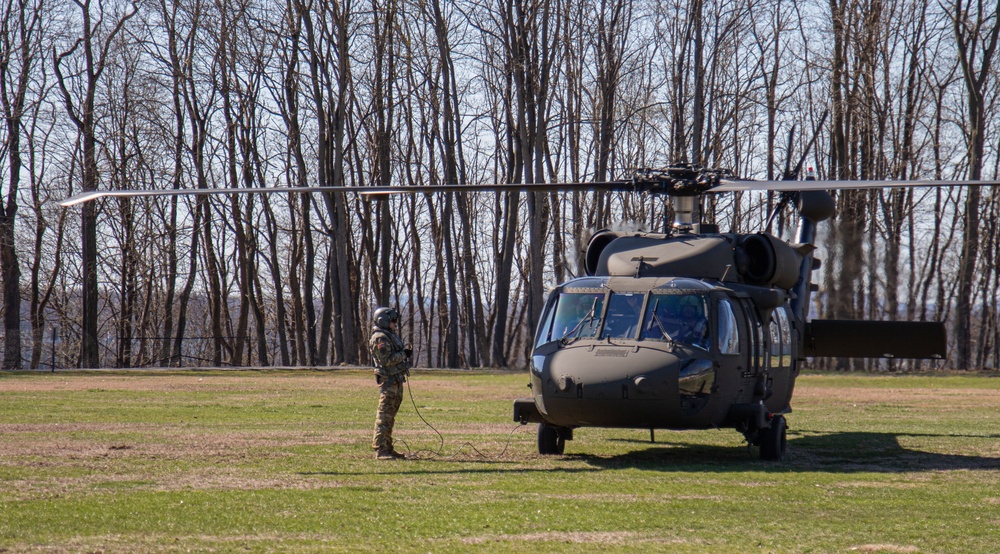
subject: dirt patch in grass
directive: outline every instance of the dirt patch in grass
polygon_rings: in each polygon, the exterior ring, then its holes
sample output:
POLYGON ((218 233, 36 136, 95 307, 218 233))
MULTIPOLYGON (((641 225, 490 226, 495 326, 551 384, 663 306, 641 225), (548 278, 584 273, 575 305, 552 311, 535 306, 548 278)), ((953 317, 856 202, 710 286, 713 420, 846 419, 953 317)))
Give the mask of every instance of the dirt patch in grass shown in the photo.
POLYGON ((462 540, 463 544, 472 545, 478 545, 496 542, 536 543, 545 542, 554 542, 574 544, 613 545, 619 546, 645 543, 668 544, 689 544, 690 540, 660 538, 638 533, 621 531, 623 532, 543 532, 512 535, 507 534, 470 537, 462 540))
POLYGON ((201 429, 185 424, 79 424, 22 424, 0 425, 0 442, 6 455, 37 457, 43 459, 65 458, 78 459, 117 457, 142 457, 150 459, 181 459, 193 456, 222 458, 243 455, 252 450, 275 452, 275 448, 315 445, 335 445, 352 444, 368 434, 369 430, 334 430, 316 431, 291 428, 287 430, 235 431, 222 431, 216 427, 201 429), (55 438, 48 440, 38 440, 38 436, 55 438))
POLYGON ((1000 400, 1000 389, 952 388, 945 389, 933 388, 827 387, 816 387, 800 386, 795 389, 794 402, 803 404, 807 402, 844 401, 861 404, 879 402, 902 406, 916 403, 922 406, 931 405, 941 407, 960 405, 983 406, 1000 400))
POLYGON ((53 498, 103 491, 117 493, 129 491, 238 490, 315 490, 345 485, 334 481, 303 477, 288 477, 276 478, 257 471, 220 466, 215 468, 195 470, 174 474, 164 481, 156 479, 159 474, 135 473, 96 473, 74 478, 63 477, 46 480, 14 480, 9 482, 12 492, 7 498, 14 501, 53 498))
POLYGON ((850 548, 851 551, 864 552, 877 552, 900 553, 910 553, 919 552, 919 548, 915 546, 906 546, 886 544, 871 544, 869 545, 861 545, 850 548))
POLYGON ((308 371, 298 372, 232 373, 233 374, 185 372, 176 373, 144 372, 138 370, 127 372, 91 373, 87 372, 62 374, 33 374, 24 378, 0 379, 0 390, 21 391, 29 392, 107 390, 153 392, 209 390, 230 391, 248 390, 252 391, 269 390, 277 391, 298 390, 338 390, 348 387, 358 387, 369 384, 371 379, 359 371, 333 373, 308 371))

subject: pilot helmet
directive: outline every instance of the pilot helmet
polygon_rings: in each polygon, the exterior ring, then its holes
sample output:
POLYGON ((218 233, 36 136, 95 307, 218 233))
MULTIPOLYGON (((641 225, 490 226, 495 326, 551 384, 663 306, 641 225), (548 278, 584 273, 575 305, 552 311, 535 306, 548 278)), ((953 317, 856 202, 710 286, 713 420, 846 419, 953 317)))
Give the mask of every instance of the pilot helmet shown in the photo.
POLYGON ((690 316, 698 315, 701 311, 700 301, 693 295, 686 295, 681 298, 679 305, 679 309, 681 313, 690 316), (692 308, 690 313, 687 308, 692 308))
POLYGON ((389 329, 391 323, 400 321, 400 314, 395 309, 388 307, 380 307, 375 310, 373 320, 376 327, 383 329, 389 329))

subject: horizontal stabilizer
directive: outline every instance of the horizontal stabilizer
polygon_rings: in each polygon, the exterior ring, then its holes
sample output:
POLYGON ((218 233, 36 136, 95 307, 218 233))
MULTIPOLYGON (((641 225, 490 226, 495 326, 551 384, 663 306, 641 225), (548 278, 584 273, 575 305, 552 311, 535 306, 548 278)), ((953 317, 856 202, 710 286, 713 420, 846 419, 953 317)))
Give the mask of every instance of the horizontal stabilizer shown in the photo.
POLYGON ((947 340, 944 324, 939 322, 907 322, 851 320, 812 320, 806 324, 803 356, 813 357, 903 358, 932 359, 942 359, 946 356, 947 340))

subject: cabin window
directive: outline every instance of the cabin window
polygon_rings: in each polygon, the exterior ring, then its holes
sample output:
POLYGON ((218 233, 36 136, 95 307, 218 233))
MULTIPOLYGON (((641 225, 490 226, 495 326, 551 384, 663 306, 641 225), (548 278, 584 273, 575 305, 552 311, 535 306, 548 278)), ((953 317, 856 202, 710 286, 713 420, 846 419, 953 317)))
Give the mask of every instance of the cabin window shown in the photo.
POLYGON ((732 305, 727 299, 720 299, 718 305, 718 345, 720 353, 733 355, 740 353, 740 341, 738 324, 734 312, 732 305))
POLYGON ((638 331, 645 295, 641 293, 613 293, 610 297, 604 325, 600 338, 605 339, 611 338, 624 339, 634 339, 638 331))
POLYGON ((762 322, 751 302, 747 299, 740 299, 739 302, 743 309, 744 320, 748 326, 749 339, 752 343, 750 348, 753 355, 753 370, 758 371, 767 367, 767 356, 766 331, 762 322))
POLYGON ((766 332, 763 324, 753 308, 749 306, 745 306, 748 312, 748 320, 755 331, 756 339, 754 349, 756 356, 756 369, 767 368, 767 354, 768 356, 765 333, 766 332))
POLYGON ((783 359, 782 348, 783 342, 781 329, 779 321, 778 321, 780 310, 776 310, 772 312, 769 324, 770 338, 770 345, 771 364, 775 367, 783 367, 783 359))
POLYGON ((791 339, 791 328, 787 308, 779 308, 774 312, 777 316, 777 320, 780 331, 781 341, 781 367, 791 367, 791 339))
POLYGON ((562 292, 557 299, 551 329, 547 335, 547 339, 539 342, 546 342, 563 339, 592 338, 596 335, 604 303, 604 293, 570 293, 562 292))
POLYGON ((707 350, 709 343, 708 336, 707 299, 704 295, 688 294, 653 294, 648 302, 643 321, 643 329, 640 338, 644 340, 667 340, 699 347, 707 350))

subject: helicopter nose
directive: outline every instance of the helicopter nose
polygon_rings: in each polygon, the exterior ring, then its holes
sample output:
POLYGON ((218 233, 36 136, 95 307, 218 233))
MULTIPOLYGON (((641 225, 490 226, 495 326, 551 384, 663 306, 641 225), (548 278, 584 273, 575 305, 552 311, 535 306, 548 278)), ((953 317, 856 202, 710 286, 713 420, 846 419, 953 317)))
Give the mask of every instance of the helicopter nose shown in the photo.
POLYGON ((703 409, 712 394, 715 374, 712 360, 692 358, 689 353, 644 347, 610 347, 592 348, 570 348, 547 356, 534 370, 540 386, 536 400, 546 420, 553 424, 568 426, 624 426, 668 428, 683 425, 686 418, 692 417, 703 409))
POLYGON ((539 375, 546 391, 554 396, 609 399, 618 398, 657 398, 676 397, 678 393, 678 377, 683 364, 676 354, 646 349, 634 349, 622 350, 627 356, 620 355, 613 359, 598 349, 592 352, 581 349, 574 351, 564 351, 552 356, 543 364, 539 375))

